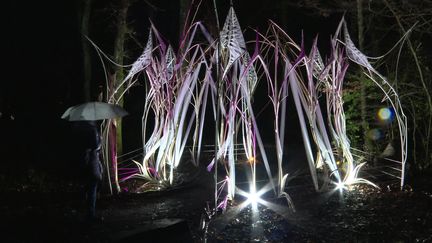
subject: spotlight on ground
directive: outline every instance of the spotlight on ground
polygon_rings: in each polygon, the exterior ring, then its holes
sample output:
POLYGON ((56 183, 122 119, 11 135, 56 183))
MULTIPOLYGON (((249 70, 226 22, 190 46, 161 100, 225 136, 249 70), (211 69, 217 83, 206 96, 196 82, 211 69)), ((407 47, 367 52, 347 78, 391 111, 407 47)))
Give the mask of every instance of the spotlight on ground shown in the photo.
POLYGON ((341 191, 341 193, 344 189, 346 190, 348 189, 344 182, 337 182, 336 184, 335 182, 336 188, 334 189, 341 191))
POLYGON ((255 212, 257 209, 258 203, 261 199, 262 200, 259 195, 255 192, 251 192, 248 196, 247 201, 249 201, 249 204, 253 205, 252 206, 252 208, 255 212))
POLYGON ((258 211, 258 204, 262 204, 262 205, 266 203, 261 197, 262 195, 271 189, 272 188, 268 185, 265 186, 258 191, 257 192, 255 187, 251 185, 250 188, 249 192, 246 192, 238 188, 237 189, 237 193, 247 199, 241 204, 241 208, 248 207, 246 206, 251 205, 253 211, 258 211))

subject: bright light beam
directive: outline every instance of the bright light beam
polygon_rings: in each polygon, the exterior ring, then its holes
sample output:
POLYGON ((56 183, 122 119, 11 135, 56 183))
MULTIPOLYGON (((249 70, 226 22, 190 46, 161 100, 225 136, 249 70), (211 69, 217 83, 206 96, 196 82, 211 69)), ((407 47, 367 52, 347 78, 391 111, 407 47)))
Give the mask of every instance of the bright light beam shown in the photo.
POLYGON ((336 185, 335 190, 343 191, 344 189, 347 190, 348 190, 348 188, 344 182, 336 182, 335 185, 336 185))
POLYGON ((246 202, 245 200, 240 206, 240 210, 248 206, 249 205, 251 205, 253 211, 257 211, 258 209, 258 204, 266 205, 265 204, 267 203, 261 197, 262 195, 272 189, 271 184, 269 183, 262 188, 258 191, 256 191, 256 189, 254 185, 250 185, 250 192, 246 192, 241 189, 237 187, 236 188, 237 194, 246 198, 246 202))

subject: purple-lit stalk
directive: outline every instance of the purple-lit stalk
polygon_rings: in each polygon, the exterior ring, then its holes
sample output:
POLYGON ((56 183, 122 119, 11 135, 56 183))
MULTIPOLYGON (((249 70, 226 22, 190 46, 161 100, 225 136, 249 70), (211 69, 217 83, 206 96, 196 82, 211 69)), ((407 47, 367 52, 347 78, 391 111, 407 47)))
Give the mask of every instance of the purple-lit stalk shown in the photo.
POLYGON ((303 95, 297 83, 297 72, 296 70, 303 60, 303 56, 302 52, 298 54, 297 51, 302 50, 302 48, 298 46, 276 25, 272 23, 269 29, 272 35, 263 36, 264 44, 273 50, 273 58, 275 71, 271 79, 267 73, 269 96, 272 102, 275 115, 275 140, 278 163, 278 183, 279 187, 278 192, 279 196, 285 196, 290 204, 290 197, 284 192, 285 184, 287 180, 288 174, 284 175, 282 163, 284 136, 285 123, 286 105, 286 98, 288 95, 288 81, 290 84, 299 117, 307 156, 312 177, 315 185, 318 186, 315 169, 314 160, 311 150, 307 128, 303 115, 300 96, 303 95), (279 81, 277 74, 282 67, 283 75, 279 81), (293 56, 296 61, 292 65, 289 60, 288 56, 293 56), (279 64, 280 58, 284 61, 279 64))
MULTIPOLYGON (((282 162, 283 154, 283 148, 285 128, 286 106, 286 98, 288 94, 286 74, 284 74, 281 81, 279 81, 278 72, 280 66, 279 59, 280 51, 279 46, 279 42, 277 41, 270 42, 267 38, 265 44, 269 49, 274 48, 273 52, 273 56, 274 66, 273 76, 271 76, 268 70, 268 67, 264 67, 263 69, 266 74, 267 85, 269 94, 269 98, 273 105, 273 111, 275 115, 274 124, 274 130, 276 151, 276 155, 278 167, 278 171, 277 172, 278 176, 277 180, 278 184, 278 188, 277 192, 278 196, 282 196, 284 189, 286 180, 288 174, 284 175, 282 162)), ((264 62, 262 65, 265 66, 264 62)))

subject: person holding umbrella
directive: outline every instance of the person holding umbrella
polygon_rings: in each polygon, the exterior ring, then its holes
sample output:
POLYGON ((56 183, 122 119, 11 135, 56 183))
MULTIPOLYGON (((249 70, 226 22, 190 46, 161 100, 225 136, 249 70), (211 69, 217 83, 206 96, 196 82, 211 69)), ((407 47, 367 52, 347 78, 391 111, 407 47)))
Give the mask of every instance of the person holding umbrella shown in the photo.
POLYGON ((75 141, 78 151, 78 158, 81 169, 83 173, 82 176, 84 180, 85 197, 87 213, 87 219, 90 221, 96 221, 96 202, 98 186, 102 181, 103 169, 102 164, 100 159, 101 139, 98 129, 97 123, 94 121, 75 121, 72 127, 74 132, 75 141))
POLYGON ((96 204, 98 185, 102 182, 103 168, 100 158, 101 138, 99 131, 99 127, 96 121, 124 116, 128 114, 124 109, 117 105, 100 102, 89 102, 68 108, 63 115, 62 118, 74 122, 73 126, 74 134, 76 140, 75 142, 78 147, 79 160, 84 172, 85 189, 85 193, 87 213, 87 219, 91 222, 96 221, 96 204))

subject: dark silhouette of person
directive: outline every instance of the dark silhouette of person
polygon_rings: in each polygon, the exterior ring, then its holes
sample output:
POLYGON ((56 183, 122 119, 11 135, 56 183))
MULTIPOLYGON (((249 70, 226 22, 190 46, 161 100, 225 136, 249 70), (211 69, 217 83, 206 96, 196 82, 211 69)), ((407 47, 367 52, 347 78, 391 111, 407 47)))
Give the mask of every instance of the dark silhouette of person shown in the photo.
POLYGON ((98 129, 97 123, 93 121, 77 121, 74 125, 74 131, 76 139, 76 144, 78 147, 78 157, 82 173, 82 178, 84 182, 85 196, 86 200, 87 218, 90 222, 96 220, 96 204, 98 185, 102 182, 103 168, 100 160, 101 138, 98 129))

